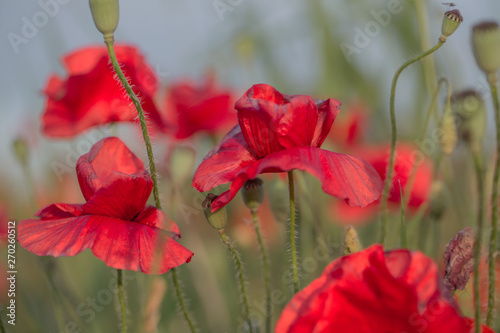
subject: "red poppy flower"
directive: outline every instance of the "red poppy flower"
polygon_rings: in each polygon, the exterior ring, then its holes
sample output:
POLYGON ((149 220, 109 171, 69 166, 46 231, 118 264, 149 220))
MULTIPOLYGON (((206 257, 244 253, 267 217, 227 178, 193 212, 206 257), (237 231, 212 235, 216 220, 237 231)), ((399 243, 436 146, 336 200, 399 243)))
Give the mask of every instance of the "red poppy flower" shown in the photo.
POLYGON ((177 125, 175 136, 178 139, 184 139, 202 131, 207 133, 213 135, 221 129, 227 129, 229 124, 233 124, 236 119, 236 113, 233 108, 233 103, 230 92, 217 86, 214 73, 208 73, 203 84, 198 84, 189 80, 186 80, 175 83, 168 88, 166 99, 167 119, 173 124, 177 125))
MULTIPOLYGON (((137 112, 120 83, 114 77, 114 72, 110 64, 106 46, 96 46, 81 49, 67 55, 63 58, 63 62, 68 72, 68 76, 64 79, 56 75, 51 76, 44 90, 47 100, 45 110, 42 116, 42 129, 44 134, 51 137, 69 137, 74 136, 91 127, 117 121, 137 121, 137 112)), ((159 129, 164 129, 163 121, 152 99, 158 85, 156 75, 146 63, 143 57, 135 47, 124 45, 117 45, 115 49, 117 57, 126 76, 132 84, 134 91, 141 99, 144 110, 152 124, 159 129)))
POLYGON ((24 220, 19 223, 18 242, 29 251, 40 256, 73 256, 88 248, 110 267, 140 271, 147 273, 164 273, 169 269, 190 261, 193 254, 174 240, 180 237, 178 226, 161 211, 146 204, 153 186, 151 178, 141 162, 124 144, 119 138, 111 137, 97 142, 88 153, 79 158, 76 168, 81 189, 86 202, 85 204, 69 204, 61 203, 49 205, 36 214, 41 218, 24 220), (159 255, 158 266, 152 267, 155 254, 159 255))
POLYGON ((249 89, 236 103, 239 125, 233 128, 213 150, 206 156, 194 175, 193 186, 201 192, 209 190, 218 185, 231 182, 230 189, 219 196, 212 204, 212 211, 218 210, 232 199, 247 180, 253 179, 262 173, 275 172, 285 172, 297 169, 309 172, 320 180, 324 191, 334 196, 346 199, 350 205, 364 206, 378 198, 383 185, 378 175, 371 165, 361 159, 320 149, 339 110, 340 102, 330 99, 323 101, 315 101, 311 97, 302 95, 284 95, 268 85, 258 84, 249 89))
POLYGON ((379 332, 433 333, 451 332, 470 333, 470 321, 460 315, 453 301, 442 292, 437 265, 422 253, 405 250, 384 251, 381 245, 375 245, 365 250, 336 260, 324 270, 321 276, 294 297, 282 312, 276 328, 276 333, 293 332, 348 332, 352 333, 379 332))
MULTIPOLYGON (((408 207, 412 210, 418 209, 423 203, 427 202, 432 181, 432 165, 430 161, 421 154, 417 147, 409 144, 402 143, 397 145, 393 178, 388 198, 389 208, 400 209, 401 202, 400 185, 403 192, 403 197, 407 193, 410 178, 414 165, 416 168, 416 172, 415 176, 409 197, 408 207)), ((352 224, 360 224, 367 221, 371 217, 378 212, 379 200, 363 208, 351 207, 340 201, 333 204, 332 209, 333 216, 340 221, 352 224)), ((388 165, 390 150, 390 146, 385 145, 360 147, 354 150, 355 155, 364 159, 373 166, 382 179, 385 179, 388 165)))
POLYGON ((366 107, 361 101, 354 101, 348 108, 347 112, 343 113, 343 118, 335 120, 337 125, 335 131, 331 131, 328 137, 337 144, 343 147, 352 147, 358 144, 362 141, 362 136, 366 129, 367 115, 366 107))

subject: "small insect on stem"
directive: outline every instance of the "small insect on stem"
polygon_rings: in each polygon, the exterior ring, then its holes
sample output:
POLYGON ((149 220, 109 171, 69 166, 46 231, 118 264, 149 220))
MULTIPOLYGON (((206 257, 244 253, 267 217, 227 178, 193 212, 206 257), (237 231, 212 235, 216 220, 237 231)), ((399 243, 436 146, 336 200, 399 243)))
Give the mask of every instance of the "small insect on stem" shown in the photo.
POLYGON ((456 6, 456 4, 452 2, 445 2, 447 3, 442 3, 442 4, 447 6, 451 8, 456 6))

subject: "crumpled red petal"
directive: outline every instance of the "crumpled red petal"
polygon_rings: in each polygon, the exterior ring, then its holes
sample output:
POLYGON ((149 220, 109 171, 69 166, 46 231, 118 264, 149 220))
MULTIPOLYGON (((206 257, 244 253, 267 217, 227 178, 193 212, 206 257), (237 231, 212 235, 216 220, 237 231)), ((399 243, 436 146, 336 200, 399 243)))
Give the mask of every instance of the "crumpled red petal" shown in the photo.
POLYGON ((378 198, 383 187, 382 181, 372 166, 365 161, 349 155, 336 153, 313 147, 298 147, 274 153, 260 160, 256 161, 240 171, 232 182, 229 190, 221 194, 212 204, 212 211, 216 211, 228 203, 237 193, 247 180, 253 179, 262 173, 273 172, 285 172, 297 169, 309 172, 321 181, 323 190, 327 193, 339 198, 345 199, 350 206, 365 206, 378 198))
MULTIPOLYGON (((151 226, 153 217, 161 218, 162 214, 154 214, 148 207, 143 217, 150 225, 105 216, 93 215, 86 215, 71 217, 22 220, 19 224, 18 242, 27 250, 40 256, 52 255, 56 257, 63 256, 73 256, 88 248, 100 259, 112 268, 140 271, 150 274, 163 274, 169 269, 190 261, 193 253, 185 248, 170 237, 170 233, 151 226), (154 257, 158 257, 158 264, 155 268, 154 257)), ((54 207, 49 207, 44 212, 53 211, 54 207)), ((164 221, 156 223, 164 226, 164 221)))

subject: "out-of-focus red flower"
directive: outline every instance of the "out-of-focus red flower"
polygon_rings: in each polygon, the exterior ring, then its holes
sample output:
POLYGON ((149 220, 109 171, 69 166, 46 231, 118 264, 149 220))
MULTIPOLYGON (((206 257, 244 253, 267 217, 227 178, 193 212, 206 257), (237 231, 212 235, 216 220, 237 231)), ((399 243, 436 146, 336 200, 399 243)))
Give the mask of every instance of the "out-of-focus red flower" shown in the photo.
POLYGON ((315 101, 311 97, 302 95, 286 95, 282 94, 269 85, 258 84, 251 87, 236 103, 239 125, 235 126, 211 152, 206 156, 194 175, 193 186, 201 192, 210 190, 218 185, 231 182, 230 189, 219 196, 212 204, 213 211, 223 207, 232 199, 247 180, 253 179, 262 173, 285 172, 297 169, 307 171, 319 179, 325 192, 334 196, 345 199, 353 206, 365 206, 379 197, 383 185, 376 171, 365 161, 352 156, 320 149, 339 110, 340 102, 333 99, 322 101, 315 101))
POLYGON ((236 113, 233 107, 233 100, 230 91, 217 86, 213 72, 206 75, 205 81, 201 84, 189 80, 179 81, 169 86, 167 92, 165 102, 166 106, 167 120, 176 126, 175 135, 176 139, 185 139, 199 132, 204 132, 212 135, 216 134, 219 130, 227 130, 236 120, 236 113))
MULTIPOLYGON (((422 253, 405 250, 397 250, 385 252, 381 245, 375 245, 365 250, 336 260, 324 270, 321 276, 294 297, 282 312, 276 328, 276 333, 293 332, 348 332, 352 333, 379 332, 434 333, 452 332, 470 333, 470 321, 460 315, 453 301, 442 292, 437 265, 422 253)), ((486 328, 483 332, 489 332, 486 328)))
POLYGON ((352 147, 358 145, 362 139, 362 136, 365 131, 367 120, 366 106, 361 101, 355 101, 348 106, 347 112, 343 112, 341 116, 336 121, 336 125, 335 130, 332 130, 327 137, 337 144, 344 147, 352 147))
POLYGON ((38 212, 39 219, 22 220, 19 224, 18 233, 18 242, 27 250, 40 256, 50 255, 55 256, 73 256, 88 248, 110 267, 162 274, 169 269, 190 261, 193 254, 174 240, 180 237, 178 226, 162 212, 154 207, 146 205, 153 186, 152 181, 142 162, 130 151, 120 139, 113 137, 98 141, 88 153, 80 157, 76 167, 79 184, 86 202, 85 204, 69 204, 61 203, 49 205, 38 212), (155 254, 158 258, 155 263, 155 254))
MULTIPOLYGON (((470 330, 470 333, 473 333, 474 331, 475 325, 475 321, 472 319, 468 318, 464 318, 465 321, 467 326, 470 330)), ((482 326, 481 324, 482 329, 481 332, 484 333, 495 333, 492 329, 483 324, 482 326)))
MULTIPOLYGON (((67 78, 62 78, 56 75, 51 76, 44 90, 47 99, 45 109, 42 116, 42 129, 44 134, 51 137, 72 137, 91 127, 119 121, 136 121, 137 115, 135 108, 118 80, 114 78, 115 74, 110 64, 106 46, 96 46, 81 49, 67 55, 62 59, 68 73, 67 78)), ((153 96, 158 85, 156 76, 137 49, 127 45, 117 45, 115 49, 118 60, 135 93, 140 97, 143 108, 153 128, 161 129, 165 127, 164 122, 153 101, 153 96)))
MULTIPOLYGON (((408 207, 412 210, 417 209, 428 200, 430 190, 432 181, 432 166, 430 161, 422 155, 418 148, 410 144, 403 143, 397 145, 393 178, 388 198, 389 208, 396 209, 400 209, 401 202, 400 183, 404 198, 409 189, 408 187, 413 167, 416 166, 416 172, 409 198, 408 207)), ((360 224, 365 222, 377 212, 379 208, 379 200, 363 208, 350 207, 340 200, 332 204, 332 213, 338 221, 351 224, 360 224)), ((355 155, 366 160, 372 165, 383 180, 385 180, 388 165, 390 150, 390 146, 386 145, 379 145, 377 146, 366 146, 357 148, 353 151, 355 155)))

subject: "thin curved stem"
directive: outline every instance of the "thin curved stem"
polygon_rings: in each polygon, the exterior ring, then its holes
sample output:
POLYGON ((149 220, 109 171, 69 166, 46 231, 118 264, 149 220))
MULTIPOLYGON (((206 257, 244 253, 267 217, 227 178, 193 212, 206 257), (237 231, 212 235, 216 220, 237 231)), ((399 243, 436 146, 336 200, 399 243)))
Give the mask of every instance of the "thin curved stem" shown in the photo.
POLYGON ((397 134, 395 110, 395 95, 397 82, 401 74, 404 69, 440 48, 444 44, 444 40, 439 40, 435 46, 403 64, 396 72, 393 79, 391 89, 390 102, 391 134, 391 148, 389 164, 385 181, 381 202, 382 217, 381 230, 380 243, 384 245, 387 231, 387 202, 390 186, 392 182, 392 178, 395 156, 395 149, 397 138, 397 134))
POLYGON ((477 185, 478 195, 479 195, 478 199, 477 232, 474 255, 474 269, 473 273, 474 281, 473 289, 474 295, 475 323, 475 333, 481 332, 481 312, 479 270, 481 256, 480 254, 481 250, 483 229, 484 211, 484 182, 482 160, 480 153, 476 151, 470 151, 473 159, 477 185))
POLYGON ((121 269, 117 269, 117 277, 118 293, 121 311, 122 326, 121 331, 122 333, 126 333, 127 331, 127 318, 125 301, 124 296, 123 284, 122 271, 121 269))
POLYGON ((246 281, 243 268, 243 265, 239 254, 231 244, 229 237, 225 233, 224 229, 220 229, 219 233, 223 242, 233 257, 236 266, 237 274, 239 279, 239 283, 240 291, 243 303, 244 312, 246 317, 249 328, 250 333, 253 333, 253 328, 252 323, 250 318, 249 303, 246 288, 246 281))
POLYGON ((171 271, 173 281, 175 288, 176 293, 179 303, 180 306, 186 320, 190 328, 191 332, 196 332, 196 328, 195 328, 194 324, 189 315, 189 311, 186 305, 182 292, 181 288, 175 268, 173 268, 169 271, 171 271))
MULTIPOLYGON (((154 156, 145 118, 145 114, 139 99, 132 89, 121 69, 115 53, 112 39, 105 39, 105 43, 107 47, 111 62, 115 72, 137 110, 140 122, 143 137, 145 144, 148 157, 150 171, 150 175, 153 181, 153 194, 156 208, 161 210, 161 204, 159 196, 158 184, 154 156)), ((174 280, 174 284, 176 288, 176 293, 184 316, 193 333, 197 331, 194 328, 193 322, 186 307, 181 305, 186 303, 185 302, 179 283, 174 280)), ((176 277, 176 273, 175 268, 172 268, 172 278, 176 277)))
POLYGON ((259 220, 258 218, 257 209, 251 209, 252 218, 255 230, 258 240, 262 257, 264 274, 264 278, 266 301, 266 328, 265 332, 271 333, 272 306, 271 301, 271 295, 270 272, 270 261, 268 253, 261 233, 259 220))
POLYGON ((500 105, 497 87, 497 77, 495 73, 490 73, 488 76, 488 80, 490 87, 494 106, 496 131, 496 142, 497 148, 496 155, 496 159, 493 178, 493 186, 491 200, 492 211, 491 218, 491 227, 492 227, 489 246, 488 260, 489 266, 489 281, 488 296, 487 325, 491 326, 493 321, 495 304, 495 284, 496 280, 495 267, 496 247, 498 228, 498 190, 500 175, 500 105))
POLYGON ((295 204, 294 182, 293 171, 288 172, 289 189, 290 211, 290 241, 291 263, 292 267, 291 268, 292 272, 293 284, 293 291, 295 295, 299 290, 299 286, 298 269, 297 262, 296 239, 295 231, 296 227, 295 204))

